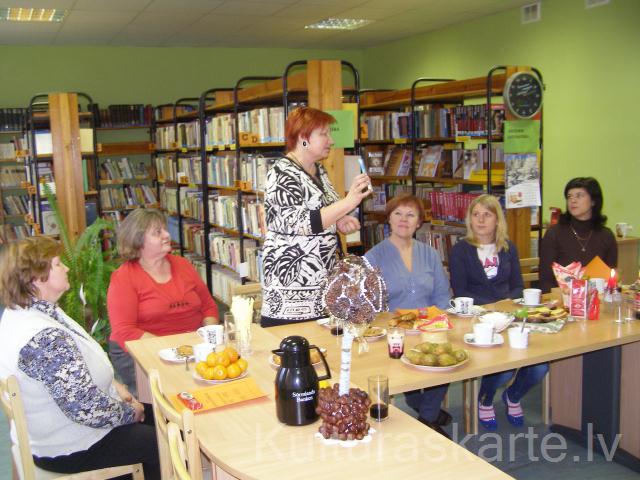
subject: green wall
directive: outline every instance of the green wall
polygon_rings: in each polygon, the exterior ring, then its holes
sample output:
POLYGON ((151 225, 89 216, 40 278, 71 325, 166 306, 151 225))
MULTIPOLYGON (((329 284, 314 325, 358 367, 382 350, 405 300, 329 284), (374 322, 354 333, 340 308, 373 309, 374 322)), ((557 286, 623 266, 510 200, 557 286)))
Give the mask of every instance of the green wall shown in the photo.
POLYGON ((640 234, 640 155, 633 140, 638 135, 640 102, 640 0, 613 0, 606 6, 584 10, 584 0, 544 0, 540 23, 520 25, 520 10, 516 9, 364 51, 364 68, 362 75, 366 86, 372 88, 409 88, 412 81, 421 76, 460 78, 483 76, 492 65, 531 65, 540 69, 546 85, 544 119, 544 168, 543 209, 546 219, 549 206, 564 206, 563 187, 569 179, 578 176, 594 176, 601 182, 605 198, 604 212, 609 216, 608 224, 612 229, 616 222, 627 221, 635 226, 634 236, 640 234))
POLYGON ((282 75, 285 66, 293 61, 307 59, 339 59, 351 61, 357 68, 361 67, 362 52, 357 50, 316 50, 248 48, 146 48, 124 47, 30 47, 0 46, 0 107, 13 107, 26 106, 34 93, 43 93, 55 91, 79 91, 88 93, 97 102, 102 105, 113 103, 147 103, 158 104, 172 102, 181 97, 197 97, 206 89, 217 87, 233 87, 240 77, 250 75, 282 75))

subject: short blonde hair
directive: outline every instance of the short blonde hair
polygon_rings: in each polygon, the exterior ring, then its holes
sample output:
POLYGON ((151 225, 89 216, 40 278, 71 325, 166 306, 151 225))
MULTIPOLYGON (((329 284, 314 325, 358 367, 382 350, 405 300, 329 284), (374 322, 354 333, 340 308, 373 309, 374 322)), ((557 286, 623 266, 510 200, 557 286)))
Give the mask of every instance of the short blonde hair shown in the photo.
POLYGON ((33 284, 34 280, 48 281, 52 260, 62 254, 63 248, 59 242, 49 237, 41 236, 35 236, 7 244, 4 248, 0 257, 0 303, 10 308, 22 307, 26 308, 31 303, 31 299, 37 296, 38 290, 33 284))
POLYGON ((126 217, 117 230, 117 246, 120 256, 125 260, 137 260, 140 256, 140 251, 143 247, 145 234, 149 229, 155 226, 161 226, 166 227, 166 220, 162 212, 156 209, 139 208, 133 211, 126 217))
POLYGON ((471 227, 471 220, 473 209, 478 205, 482 206, 494 214, 497 218, 495 237, 496 248, 497 252, 503 251, 508 251, 509 247, 507 225, 505 217, 501 206, 496 197, 488 194, 482 194, 472 201, 467 211, 465 220, 467 231, 465 239, 471 244, 475 246, 480 245, 471 227))

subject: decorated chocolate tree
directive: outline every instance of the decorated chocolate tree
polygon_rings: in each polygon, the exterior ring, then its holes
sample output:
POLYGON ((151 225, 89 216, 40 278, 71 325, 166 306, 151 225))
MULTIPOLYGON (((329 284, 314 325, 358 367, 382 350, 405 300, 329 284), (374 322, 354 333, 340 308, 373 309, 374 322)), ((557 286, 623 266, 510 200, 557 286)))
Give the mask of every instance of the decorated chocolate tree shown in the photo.
POLYGON ((329 274, 325 294, 325 301, 329 312, 343 324, 343 331, 340 383, 339 394, 344 395, 349 393, 352 342, 354 338, 360 338, 378 313, 388 310, 386 286, 379 272, 369 264, 365 258, 352 255, 348 255, 336 265, 329 274))

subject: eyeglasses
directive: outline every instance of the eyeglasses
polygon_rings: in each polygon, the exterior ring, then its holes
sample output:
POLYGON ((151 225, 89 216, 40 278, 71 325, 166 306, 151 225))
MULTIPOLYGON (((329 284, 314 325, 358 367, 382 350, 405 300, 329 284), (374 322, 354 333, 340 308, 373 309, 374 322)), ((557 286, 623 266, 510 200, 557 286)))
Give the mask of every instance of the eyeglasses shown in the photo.
POLYGON ((587 196, 587 193, 583 192, 578 192, 574 194, 567 194, 566 199, 569 200, 576 199, 578 200, 583 198, 587 196))

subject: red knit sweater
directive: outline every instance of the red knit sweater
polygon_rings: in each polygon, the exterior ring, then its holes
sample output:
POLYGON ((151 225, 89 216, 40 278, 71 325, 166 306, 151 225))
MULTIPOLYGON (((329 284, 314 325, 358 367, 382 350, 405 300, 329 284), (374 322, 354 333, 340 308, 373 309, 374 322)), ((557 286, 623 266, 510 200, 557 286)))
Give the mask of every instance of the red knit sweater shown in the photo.
POLYGON ((161 336, 194 331, 202 325, 203 317, 218 317, 218 309, 207 288, 192 265, 184 258, 167 254, 171 267, 171 280, 163 284, 157 283, 149 274, 144 271, 137 261, 127 261, 112 274, 107 296, 107 303, 111 327, 110 340, 116 342, 124 349, 124 341, 139 339, 146 331, 157 336, 161 336))

